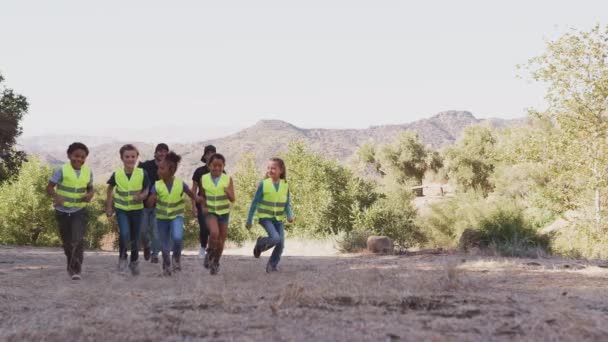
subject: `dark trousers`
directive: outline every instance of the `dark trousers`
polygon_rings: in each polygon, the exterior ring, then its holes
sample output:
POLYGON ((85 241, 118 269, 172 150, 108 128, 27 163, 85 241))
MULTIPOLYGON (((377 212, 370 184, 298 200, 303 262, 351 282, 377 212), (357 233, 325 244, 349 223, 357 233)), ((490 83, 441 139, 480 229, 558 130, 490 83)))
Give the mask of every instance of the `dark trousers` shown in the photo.
POLYGON ((208 227, 207 227, 205 218, 203 214, 202 213, 202 209, 200 204, 197 204, 197 209, 198 213, 197 217, 199 225, 199 236, 200 246, 203 248, 207 248, 210 233, 208 227))
POLYGON ((86 232, 88 216, 88 211, 84 208, 74 213, 66 213, 55 211, 57 221, 60 235, 63 245, 64 252, 67 258, 67 270, 70 275, 76 274, 80 274, 83 262, 84 246, 84 236, 86 232))

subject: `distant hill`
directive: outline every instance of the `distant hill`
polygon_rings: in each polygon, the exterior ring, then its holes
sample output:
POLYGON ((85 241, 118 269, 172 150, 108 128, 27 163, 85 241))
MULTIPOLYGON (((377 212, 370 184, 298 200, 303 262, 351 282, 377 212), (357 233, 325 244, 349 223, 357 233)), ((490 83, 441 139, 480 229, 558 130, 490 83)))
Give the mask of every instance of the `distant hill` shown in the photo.
MULTIPOLYGON (((399 133, 408 130, 416 131, 424 143, 430 147, 437 149, 454 143, 466 127, 485 121, 476 118, 469 111, 445 111, 426 119, 418 120, 410 123, 393 125, 373 126, 366 129, 303 129, 281 120, 261 120, 252 126, 230 135, 220 138, 192 143, 178 144, 170 144, 171 149, 182 155, 183 159, 178 174, 189 180, 195 168, 201 165, 199 160, 205 145, 214 144, 220 153, 224 154, 228 161, 228 168, 234 165, 245 152, 254 154, 259 165, 269 158, 285 151, 289 143, 294 140, 304 141, 312 151, 321 153, 327 157, 345 161, 353 154, 360 145, 366 142, 385 144, 394 141, 399 133)), ((103 143, 103 138, 69 137, 51 138, 45 143, 44 137, 38 137, 34 144, 25 140, 23 144, 27 152, 37 155, 51 164, 56 165, 65 159, 65 149, 70 142, 80 140, 90 146, 91 152, 88 161, 95 173, 97 182, 104 182, 111 173, 120 163, 118 151, 123 142, 111 140, 103 143)), ((145 143, 137 143, 142 160, 151 159, 155 144, 145 143)), ((502 127, 523 123, 524 119, 507 120, 490 118, 489 122, 496 127, 502 127)))

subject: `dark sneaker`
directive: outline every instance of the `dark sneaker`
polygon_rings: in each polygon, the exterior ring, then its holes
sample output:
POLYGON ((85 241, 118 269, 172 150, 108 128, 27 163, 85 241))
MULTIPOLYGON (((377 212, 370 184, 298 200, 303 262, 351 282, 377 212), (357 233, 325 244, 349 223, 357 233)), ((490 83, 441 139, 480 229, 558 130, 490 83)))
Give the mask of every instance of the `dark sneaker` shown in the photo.
POLYGON ((154 264, 158 264, 159 262, 159 257, 156 255, 152 255, 154 256, 151 256, 150 262, 154 264))
POLYGON ((144 247, 144 260, 146 261, 150 260, 151 255, 151 251, 149 247, 144 247))
POLYGON ((172 268, 173 272, 180 271, 181 271, 180 257, 173 256, 172 259, 172 268))
POLYGON ((76 273, 72 275, 71 278, 71 279, 75 281, 80 280, 82 279, 81 275, 76 273))
POLYGON ((261 251, 260 241, 262 238, 263 237, 258 237, 256 241, 256 242, 255 246, 253 250, 253 254, 255 258, 259 258, 261 254, 262 250, 261 251))
POLYGON ((267 273, 278 272, 278 269, 276 265, 272 265, 269 261, 266 266, 266 271, 267 273))
POLYGON ((138 265, 138 261, 134 261, 129 264, 129 267, 133 276, 136 276, 140 274, 140 273, 138 265))
POLYGON ((210 274, 213 275, 217 275, 219 272, 220 267, 219 263, 215 262, 217 263, 212 263, 210 266, 210 274))
POLYGON ((203 264, 203 265, 205 269, 209 269, 210 265, 209 260, 209 254, 207 253, 205 253, 203 264))

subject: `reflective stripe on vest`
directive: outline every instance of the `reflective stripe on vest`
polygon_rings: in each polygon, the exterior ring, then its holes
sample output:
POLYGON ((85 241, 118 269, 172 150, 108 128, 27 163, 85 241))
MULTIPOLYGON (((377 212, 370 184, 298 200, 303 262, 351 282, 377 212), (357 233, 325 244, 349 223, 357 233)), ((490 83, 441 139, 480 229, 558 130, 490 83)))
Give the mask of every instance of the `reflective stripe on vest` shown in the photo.
POLYGON ((81 208, 85 207, 87 203, 84 201, 84 197, 87 191, 87 187, 91 178, 91 172, 89 167, 85 165, 82 165, 79 176, 76 175, 76 172, 73 168, 70 163, 67 163, 62 166, 62 180, 58 185, 57 183, 56 191, 59 196, 63 197, 64 201, 64 207, 76 207, 81 208))
POLYGON ((170 193, 163 179, 155 182, 155 187, 157 195, 156 210, 156 217, 159 219, 173 219, 184 214, 183 186, 183 181, 175 176, 171 191, 170 193))
POLYGON ((221 175, 216 186, 212 179, 211 174, 207 173, 201 177, 201 185, 205 195, 208 212, 220 215, 228 214, 230 211, 230 201, 224 191, 230 184, 230 177, 225 174, 221 175))
POLYGON ((143 209, 143 201, 134 199, 134 196, 141 192, 143 188, 144 173, 142 168, 135 168, 129 179, 122 167, 115 172, 115 180, 116 186, 114 196, 114 203, 116 208, 123 210, 129 211, 143 209))
POLYGON ((278 190, 276 189, 274 184, 270 178, 263 180, 262 185, 263 195, 258 204, 257 211, 259 218, 272 218, 277 220, 281 220, 285 219, 285 209, 287 202, 288 190, 288 186, 287 182, 281 179, 280 181, 278 190))

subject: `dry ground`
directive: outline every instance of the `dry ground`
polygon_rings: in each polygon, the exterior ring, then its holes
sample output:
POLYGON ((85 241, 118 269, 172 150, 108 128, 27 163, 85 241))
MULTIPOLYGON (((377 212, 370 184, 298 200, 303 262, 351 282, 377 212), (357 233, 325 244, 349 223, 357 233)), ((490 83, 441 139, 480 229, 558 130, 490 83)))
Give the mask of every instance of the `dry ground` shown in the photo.
POLYGON ((338 256, 330 246, 288 241, 280 272, 268 275, 264 271, 267 254, 259 260, 250 256, 250 247, 229 250, 218 276, 212 276, 203 270, 197 257, 191 252, 183 260, 183 271, 174 277, 160 277, 157 264, 143 263, 140 277, 120 275, 115 272, 117 254, 108 252, 86 252, 83 280, 79 282, 69 280, 64 269, 64 257, 60 249, 0 247, 0 340, 16 341, 29 340, 63 341, 80 340, 261 341, 378 341, 527 340, 531 341, 572 340, 608 341, 608 270, 588 262, 559 259, 530 260, 458 255, 377 256, 363 255, 338 256))

